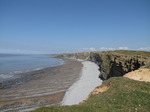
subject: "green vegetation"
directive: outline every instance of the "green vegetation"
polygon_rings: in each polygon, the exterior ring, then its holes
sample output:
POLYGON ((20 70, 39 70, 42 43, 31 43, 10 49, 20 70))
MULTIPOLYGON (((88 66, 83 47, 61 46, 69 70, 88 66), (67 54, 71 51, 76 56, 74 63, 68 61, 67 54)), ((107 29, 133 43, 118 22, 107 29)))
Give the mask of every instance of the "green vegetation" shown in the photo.
POLYGON ((95 52, 96 53, 101 53, 114 54, 119 54, 132 55, 139 55, 146 56, 150 56, 150 52, 145 51, 141 51, 127 50, 116 50, 114 51, 109 51, 95 52))
POLYGON ((150 55, 150 52, 143 51, 139 51, 127 50, 118 50, 114 51, 108 51, 111 52, 118 53, 132 55, 143 55, 147 56, 150 55))
POLYGON ((79 105, 73 106, 58 106, 46 107, 42 107, 32 112, 148 112, 150 108, 150 83, 148 82, 144 82, 136 81, 121 77, 115 77, 113 78, 108 79, 110 80, 104 81, 102 86, 106 86, 109 87, 109 90, 105 92, 97 94, 98 95, 91 95, 89 99, 86 102, 79 105))

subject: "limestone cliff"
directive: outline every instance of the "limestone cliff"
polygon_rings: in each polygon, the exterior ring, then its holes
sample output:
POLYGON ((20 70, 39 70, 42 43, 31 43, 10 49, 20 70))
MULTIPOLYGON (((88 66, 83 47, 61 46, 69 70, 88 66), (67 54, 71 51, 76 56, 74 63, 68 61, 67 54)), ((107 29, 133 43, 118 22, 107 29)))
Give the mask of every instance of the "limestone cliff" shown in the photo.
POLYGON ((78 59, 82 59, 94 62, 100 67, 100 73, 99 77, 104 80, 105 79, 107 79, 111 77, 118 76, 122 76, 127 73, 131 71, 135 70, 141 67, 148 68, 150 68, 150 52, 134 51, 109 51, 107 52, 92 52, 80 53, 64 54, 57 56, 60 57, 66 57, 78 59))

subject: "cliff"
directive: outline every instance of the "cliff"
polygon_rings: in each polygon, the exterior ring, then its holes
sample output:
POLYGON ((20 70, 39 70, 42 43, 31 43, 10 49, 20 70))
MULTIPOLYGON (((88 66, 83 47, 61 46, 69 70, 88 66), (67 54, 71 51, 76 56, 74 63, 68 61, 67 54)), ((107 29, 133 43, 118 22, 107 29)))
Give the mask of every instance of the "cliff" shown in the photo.
POLYGON ((150 52, 136 51, 108 51, 106 52, 91 52, 81 53, 63 54, 57 56, 60 57, 66 57, 70 58, 81 59, 91 61, 96 63, 100 68, 101 69, 99 69, 101 73, 100 73, 99 77, 104 80, 109 78, 112 77, 118 76, 122 76, 127 73, 135 70, 141 67, 146 68, 150 68, 150 52))

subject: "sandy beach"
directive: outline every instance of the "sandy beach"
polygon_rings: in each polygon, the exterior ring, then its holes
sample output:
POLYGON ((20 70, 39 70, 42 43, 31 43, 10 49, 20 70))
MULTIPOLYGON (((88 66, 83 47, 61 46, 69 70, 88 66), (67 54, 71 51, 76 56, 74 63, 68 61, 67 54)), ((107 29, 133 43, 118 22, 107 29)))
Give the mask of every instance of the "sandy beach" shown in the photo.
POLYGON ((28 111, 41 106, 58 105, 59 105, 63 98, 65 94, 65 93, 72 84, 79 78, 81 70, 83 65, 79 61, 70 59, 63 59, 65 63, 64 65, 53 67, 47 68, 40 70, 35 71, 23 74, 31 77, 28 77, 28 81, 24 83, 15 85, 9 87, 4 89, 0 89, 0 111, 7 112, 26 111, 28 111))
POLYGON ((74 105, 78 104, 87 98, 91 91, 92 91, 96 88, 95 87, 99 86, 102 82, 103 81, 98 78, 98 77, 100 73, 98 69, 100 68, 94 63, 89 61, 81 61, 83 65, 82 72, 81 70, 81 75, 78 81, 77 81, 70 87, 66 93, 64 98, 62 102, 62 105, 74 105))

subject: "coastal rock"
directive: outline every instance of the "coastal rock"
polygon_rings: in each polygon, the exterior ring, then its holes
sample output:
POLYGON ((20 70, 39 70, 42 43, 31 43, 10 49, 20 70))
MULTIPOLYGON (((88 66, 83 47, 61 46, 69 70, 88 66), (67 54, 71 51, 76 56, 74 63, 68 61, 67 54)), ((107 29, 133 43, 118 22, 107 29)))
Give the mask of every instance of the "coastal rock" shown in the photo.
POLYGON ((63 54, 57 56, 60 57, 65 57, 70 58, 81 59, 90 61, 94 62, 100 67, 99 69, 101 73, 100 73, 99 77, 103 80, 107 79, 111 77, 122 76, 129 72, 136 70, 141 67, 146 68, 150 68, 150 54, 149 52, 133 51, 110 51, 106 52, 91 52, 81 53, 63 54))

